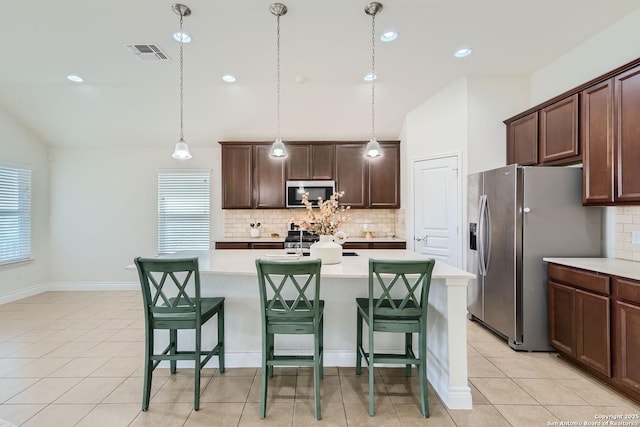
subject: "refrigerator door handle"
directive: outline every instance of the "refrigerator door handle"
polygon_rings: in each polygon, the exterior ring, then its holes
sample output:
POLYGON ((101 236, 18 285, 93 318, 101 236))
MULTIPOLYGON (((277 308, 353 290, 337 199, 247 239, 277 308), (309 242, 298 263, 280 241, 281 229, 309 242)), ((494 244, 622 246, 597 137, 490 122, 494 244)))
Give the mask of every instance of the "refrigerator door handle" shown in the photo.
POLYGON ((479 214, 478 227, 478 264, 480 275, 486 276, 485 253, 485 223, 486 219, 485 214, 485 208, 487 200, 487 195, 482 195, 479 200, 479 205, 478 210, 479 214))
POLYGON ((488 199, 486 199, 484 208, 486 213, 484 213, 486 225, 484 231, 486 239, 486 246, 483 250, 485 257, 484 266, 485 276, 489 268, 491 256, 491 230, 492 226, 491 221, 491 214, 488 199))

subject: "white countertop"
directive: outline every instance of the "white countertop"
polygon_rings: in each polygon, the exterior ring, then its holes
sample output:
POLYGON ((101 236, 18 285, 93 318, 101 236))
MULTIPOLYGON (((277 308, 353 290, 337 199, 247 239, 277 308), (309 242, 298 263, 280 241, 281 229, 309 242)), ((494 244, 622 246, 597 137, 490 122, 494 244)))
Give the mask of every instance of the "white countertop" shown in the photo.
POLYGON ((633 279, 640 280, 640 262, 629 261, 611 258, 564 258, 546 257, 542 259, 547 262, 577 268, 603 273, 633 279))
MULTIPOLYGON (((199 260, 199 267, 201 274, 211 274, 256 276, 255 260, 269 254, 274 255, 280 254, 285 255, 284 250, 213 250, 209 251, 181 251, 166 257, 190 257, 197 256, 199 260)), ((368 278, 368 258, 389 259, 425 259, 429 257, 410 250, 390 249, 392 250, 353 250, 360 256, 342 256, 342 263, 331 265, 323 265, 321 271, 322 277, 351 278, 368 278)), ((475 278, 474 274, 437 260, 432 274, 432 278, 455 279, 463 279, 466 287, 466 280, 475 278)), ((134 264, 126 267, 135 269, 134 264)), ((300 257, 300 259, 309 259, 309 257, 300 257)))

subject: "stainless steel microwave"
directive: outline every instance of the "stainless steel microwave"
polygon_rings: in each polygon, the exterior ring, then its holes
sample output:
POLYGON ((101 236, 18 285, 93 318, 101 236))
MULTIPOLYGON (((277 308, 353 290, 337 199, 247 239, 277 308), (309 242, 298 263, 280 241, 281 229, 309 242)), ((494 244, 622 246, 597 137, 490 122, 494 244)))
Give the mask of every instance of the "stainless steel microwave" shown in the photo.
POLYGON ((327 200, 335 191, 335 181, 329 180, 317 180, 315 181, 286 181, 286 207, 291 208, 301 208, 305 207, 302 202, 302 198, 305 193, 308 193, 308 199, 314 207, 318 205, 318 197, 322 197, 322 200, 327 200))

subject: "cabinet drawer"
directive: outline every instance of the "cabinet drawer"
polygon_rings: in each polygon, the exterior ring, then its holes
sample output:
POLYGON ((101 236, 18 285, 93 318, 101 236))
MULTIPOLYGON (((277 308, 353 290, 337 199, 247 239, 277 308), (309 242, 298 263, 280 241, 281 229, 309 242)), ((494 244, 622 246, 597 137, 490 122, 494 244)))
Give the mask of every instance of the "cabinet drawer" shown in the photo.
POLYGON ((370 248, 369 243, 365 242, 345 242, 343 245, 343 249, 368 249, 370 248))
POLYGON ((620 300, 637 304, 640 304, 640 282, 638 281, 616 277, 614 279, 615 287, 616 285, 618 299, 620 300))
POLYGON ((259 243, 255 242, 251 242, 251 249, 284 249, 284 245, 283 243, 271 242, 263 242, 259 243))
POLYGON ((247 242, 216 242, 215 244, 215 248, 218 249, 250 249, 250 244, 247 242))
POLYGON ((610 295, 610 280, 608 275, 604 275, 593 272, 566 267, 555 264, 549 264, 548 274, 550 280, 568 284, 577 287, 606 295, 610 295))
POLYGON ((371 248, 374 249, 406 249, 406 242, 373 242, 371 248))

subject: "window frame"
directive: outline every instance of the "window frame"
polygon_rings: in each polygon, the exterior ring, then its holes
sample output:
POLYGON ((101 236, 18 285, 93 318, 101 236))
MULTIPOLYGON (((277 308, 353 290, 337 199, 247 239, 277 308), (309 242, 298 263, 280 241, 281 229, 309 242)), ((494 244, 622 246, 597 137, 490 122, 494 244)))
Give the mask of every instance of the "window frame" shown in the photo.
POLYGON ((3 219, 15 217, 18 223, 12 231, 18 235, 4 241, 2 236, 9 236, 12 234, 6 232, 0 233, 0 268, 16 264, 32 261, 32 228, 33 224, 32 213, 32 182, 33 168, 29 165, 5 162, 0 162, 0 230, 8 231, 10 226, 8 222, 3 225, 3 219), (7 177, 14 173, 16 178, 12 180, 7 177), (10 255, 13 247, 14 254, 10 255), (13 204, 13 208, 8 207, 13 204))
POLYGON ((211 246, 211 169, 159 169, 157 176, 157 249, 159 255, 164 255, 183 250, 209 250, 211 246), (176 239, 188 239, 196 237, 192 244, 182 243, 176 239), (191 227, 182 227, 189 223, 191 227), (193 193, 190 199, 188 193, 193 193), (202 183, 197 181, 203 179, 202 183), (198 213, 201 208, 202 212, 198 213))

